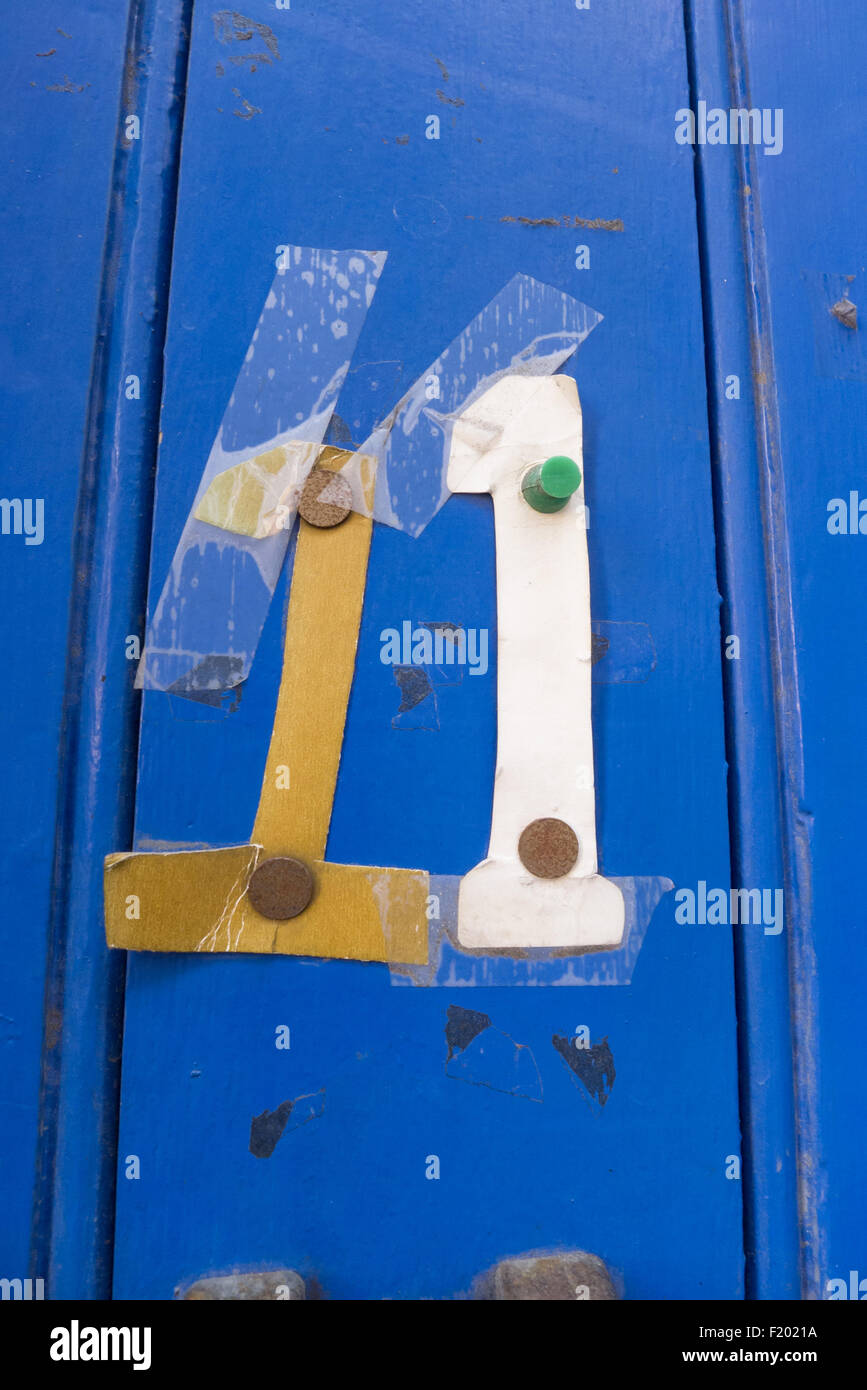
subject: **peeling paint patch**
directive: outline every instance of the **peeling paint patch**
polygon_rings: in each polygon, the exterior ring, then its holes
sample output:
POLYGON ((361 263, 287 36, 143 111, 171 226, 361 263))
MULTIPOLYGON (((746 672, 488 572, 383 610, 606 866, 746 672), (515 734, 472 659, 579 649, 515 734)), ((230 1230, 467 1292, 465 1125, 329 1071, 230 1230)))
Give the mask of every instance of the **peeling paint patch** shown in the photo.
POLYGON ((463 99, 456 97, 449 97, 440 89, 436 89, 436 95, 439 100, 445 104, 449 104, 458 107, 462 107, 466 104, 463 99))
POLYGON ((46 1010, 44 1029, 44 1038, 45 1048, 49 1051, 54 1051, 61 1039, 62 1034, 63 1018, 61 1010, 56 1007, 51 1007, 46 1010))
POLYGON ((574 1301, 579 1290, 583 1290, 580 1297, 593 1301, 616 1300, 618 1296, 606 1265, 598 1256, 583 1250, 535 1252, 524 1256, 503 1260, 475 1281, 471 1295, 474 1301, 574 1301))
POLYGON ((450 1005, 447 1011, 446 1039, 450 1050, 444 1069, 447 1076, 519 1098, 542 1102, 542 1088, 541 1079, 533 1053, 526 1044, 516 1043, 509 1035, 494 1027, 487 1014, 450 1005))
MULTIPOLYGON (((221 10, 212 15, 215 37, 218 42, 227 45, 237 42, 251 42, 254 35, 264 43, 273 57, 280 61, 281 57, 276 37, 270 27, 232 10, 221 10)), ((265 61, 271 61, 266 55, 250 55, 255 58, 265 56, 265 61)))
POLYGON ((293 1110, 293 1101, 283 1101, 274 1111, 266 1110, 251 1120, 249 1150, 257 1159, 270 1157, 283 1133, 293 1110))
POLYGON ((174 1288, 174 1298, 189 1301, 264 1301, 281 1300, 302 1301, 307 1299, 306 1283, 295 1270, 279 1269, 260 1272, 239 1272, 228 1275, 206 1277, 197 1280, 184 1291, 181 1286, 174 1288))
POLYGON ((394 679, 401 694, 401 703, 391 722, 394 729, 438 731, 440 726, 435 692, 428 675, 423 668, 412 666, 397 666, 393 668, 394 679))
POLYGON ((585 219, 575 216, 570 224, 568 217, 563 220, 563 226, 581 227, 592 230, 601 230, 617 232, 624 232, 624 224, 622 219, 618 218, 608 220, 599 218, 591 219, 585 219))
POLYGON ((607 1038, 588 1048, 576 1046, 575 1039, 554 1034, 551 1041, 574 1076, 581 1084, 589 1097, 596 1101, 603 1108, 611 1094, 616 1074, 613 1057, 607 1038))
POLYGON ((561 218, 531 218, 523 216, 516 216, 506 215, 499 218, 502 223, 513 223, 535 227, 545 226, 550 227, 581 228, 592 230, 600 230, 616 232, 622 232, 626 229, 621 218, 610 219, 599 218, 587 219, 577 216, 571 217, 567 215, 561 218))
POLYGON ((262 108, 253 105, 242 96, 238 88, 232 88, 233 94, 242 104, 243 110, 234 109, 233 114, 243 119, 249 120, 256 114, 261 114, 262 108))
POLYGON ((305 1095, 281 1103, 272 1111, 266 1110, 251 1119, 249 1150, 256 1158, 267 1158, 271 1156, 278 1142, 285 1132, 291 1132, 323 1114, 325 1092, 323 1088, 317 1092, 305 1095))
POLYGON ((857 306, 845 295, 831 307, 830 312, 845 326, 853 330, 857 330, 857 306))
POLYGON ((858 330, 857 300, 864 298, 855 285, 855 276, 849 274, 801 271, 802 279, 808 296, 813 335, 815 370, 820 377, 863 382, 867 379, 867 335, 858 330))
POLYGON ((250 53, 252 54, 230 56, 229 61, 236 66, 244 66, 248 65, 247 70, 251 73, 257 72, 257 68, 260 63, 271 64, 271 59, 269 55, 264 53, 250 53))
POLYGON ((461 625, 450 621, 434 620, 424 620, 412 623, 413 634, 420 628, 426 629, 432 634, 431 661, 412 665, 406 664, 393 666, 394 680, 401 692, 401 704, 392 721, 392 728, 438 730, 440 726, 436 689, 462 684, 465 671, 461 650, 461 637, 465 647, 467 633, 461 625))
POLYGON ((92 84, 86 83, 77 85, 73 83, 68 75, 64 75, 63 83, 47 85, 46 90, 50 92, 70 93, 74 94, 81 93, 92 84))
POLYGON ((522 216, 518 217, 510 216, 505 216, 500 219, 502 222, 519 223, 523 225, 536 227, 541 226, 559 227, 561 224, 559 219, 547 218, 530 218, 522 216))
POLYGON ((325 445, 354 448, 353 436, 349 426, 336 411, 332 416, 324 441, 325 445))
POLYGON ((447 1064, 455 1053, 467 1047, 479 1033, 491 1025, 492 1020, 487 1014, 451 1004, 447 1009, 447 1021, 445 1032, 448 1049, 447 1064))
POLYGON ((407 666, 399 666, 394 668, 395 680, 401 692, 401 703, 398 713, 404 713, 414 708, 432 693, 431 683, 425 671, 421 667, 407 666))

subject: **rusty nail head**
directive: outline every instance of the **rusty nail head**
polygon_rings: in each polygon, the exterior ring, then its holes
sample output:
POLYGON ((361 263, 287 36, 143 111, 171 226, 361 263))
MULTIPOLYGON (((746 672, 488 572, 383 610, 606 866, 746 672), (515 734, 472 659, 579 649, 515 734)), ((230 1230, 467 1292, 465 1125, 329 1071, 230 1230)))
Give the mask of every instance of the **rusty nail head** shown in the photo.
POLYGON ((557 878, 568 874, 577 862, 579 851, 579 842, 572 828, 564 821, 554 818, 541 818, 532 822, 522 831, 518 846, 519 858, 526 869, 536 877, 545 878, 557 878))
POLYGON ((349 481, 339 473, 322 467, 313 467, 306 480, 299 503, 299 513, 305 521, 318 528, 331 528, 346 520, 352 508, 352 490, 349 481))
POLYGON ((248 897, 255 910, 268 919, 278 921, 291 919, 302 913, 310 903, 315 885, 312 871, 303 861, 289 857, 275 857, 266 860, 257 867, 250 879, 247 890, 248 897))

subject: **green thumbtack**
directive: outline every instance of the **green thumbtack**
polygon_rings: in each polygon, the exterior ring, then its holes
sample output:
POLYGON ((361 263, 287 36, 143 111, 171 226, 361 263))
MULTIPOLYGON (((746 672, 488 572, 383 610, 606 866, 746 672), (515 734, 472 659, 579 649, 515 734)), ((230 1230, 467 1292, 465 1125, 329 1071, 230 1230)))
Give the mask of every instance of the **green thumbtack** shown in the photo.
POLYGON ((579 488, 581 481, 581 470, 574 460, 566 456, 553 456, 541 464, 534 465, 523 477, 521 485, 522 494, 527 503, 539 512, 554 513, 565 507, 572 494, 579 488))

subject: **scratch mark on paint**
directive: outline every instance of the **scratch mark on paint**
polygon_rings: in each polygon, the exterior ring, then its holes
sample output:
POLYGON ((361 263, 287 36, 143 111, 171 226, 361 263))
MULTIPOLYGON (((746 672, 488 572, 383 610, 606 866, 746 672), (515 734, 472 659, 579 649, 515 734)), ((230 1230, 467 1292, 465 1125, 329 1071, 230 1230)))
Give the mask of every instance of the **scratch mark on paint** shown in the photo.
POLYGON ((446 1077, 518 1098, 542 1102, 542 1085, 538 1067, 531 1049, 525 1044, 516 1042, 511 1036, 492 1026, 489 1015, 457 1006, 447 1008, 446 1040, 450 1051, 445 1064, 446 1077))
MULTIPOLYGON (((13 1043, 21 1039, 21 1034, 13 1018, 4 1014, 0 1014, 0 1043, 13 1043)), ((59 1026, 54 1043, 48 1043, 47 1046, 54 1046, 59 1036, 59 1026)))

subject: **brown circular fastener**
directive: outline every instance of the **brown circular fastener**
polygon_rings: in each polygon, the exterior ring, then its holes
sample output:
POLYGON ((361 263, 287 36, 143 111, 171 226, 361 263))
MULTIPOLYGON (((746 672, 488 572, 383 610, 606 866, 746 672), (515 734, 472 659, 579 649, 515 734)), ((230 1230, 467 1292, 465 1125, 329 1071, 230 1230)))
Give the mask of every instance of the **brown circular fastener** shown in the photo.
POLYGON ((302 913, 310 903, 314 889, 314 878, 310 869, 303 861, 289 857, 275 857, 264 861, 257 867, 250 879, 247 889, 248 897, 255 910, 268 919, 278 921, 291 919, 302 913))
POLYGON ((569 873, 577 861, 579 852, 579 842, 574 832, 566 822, 555 818, 541 818, 532 822, 522 831, 518 846, 519 858, 526 869, 536 877, 551 879, 561 877, 569 873))
POLYGON ((317 528, 331 528, 346 520, 352 508, 352 490, 349 481, 339 473, 320 467, 314 467, 308 475, 300 498, 298 510, 303 519, 317 528))

